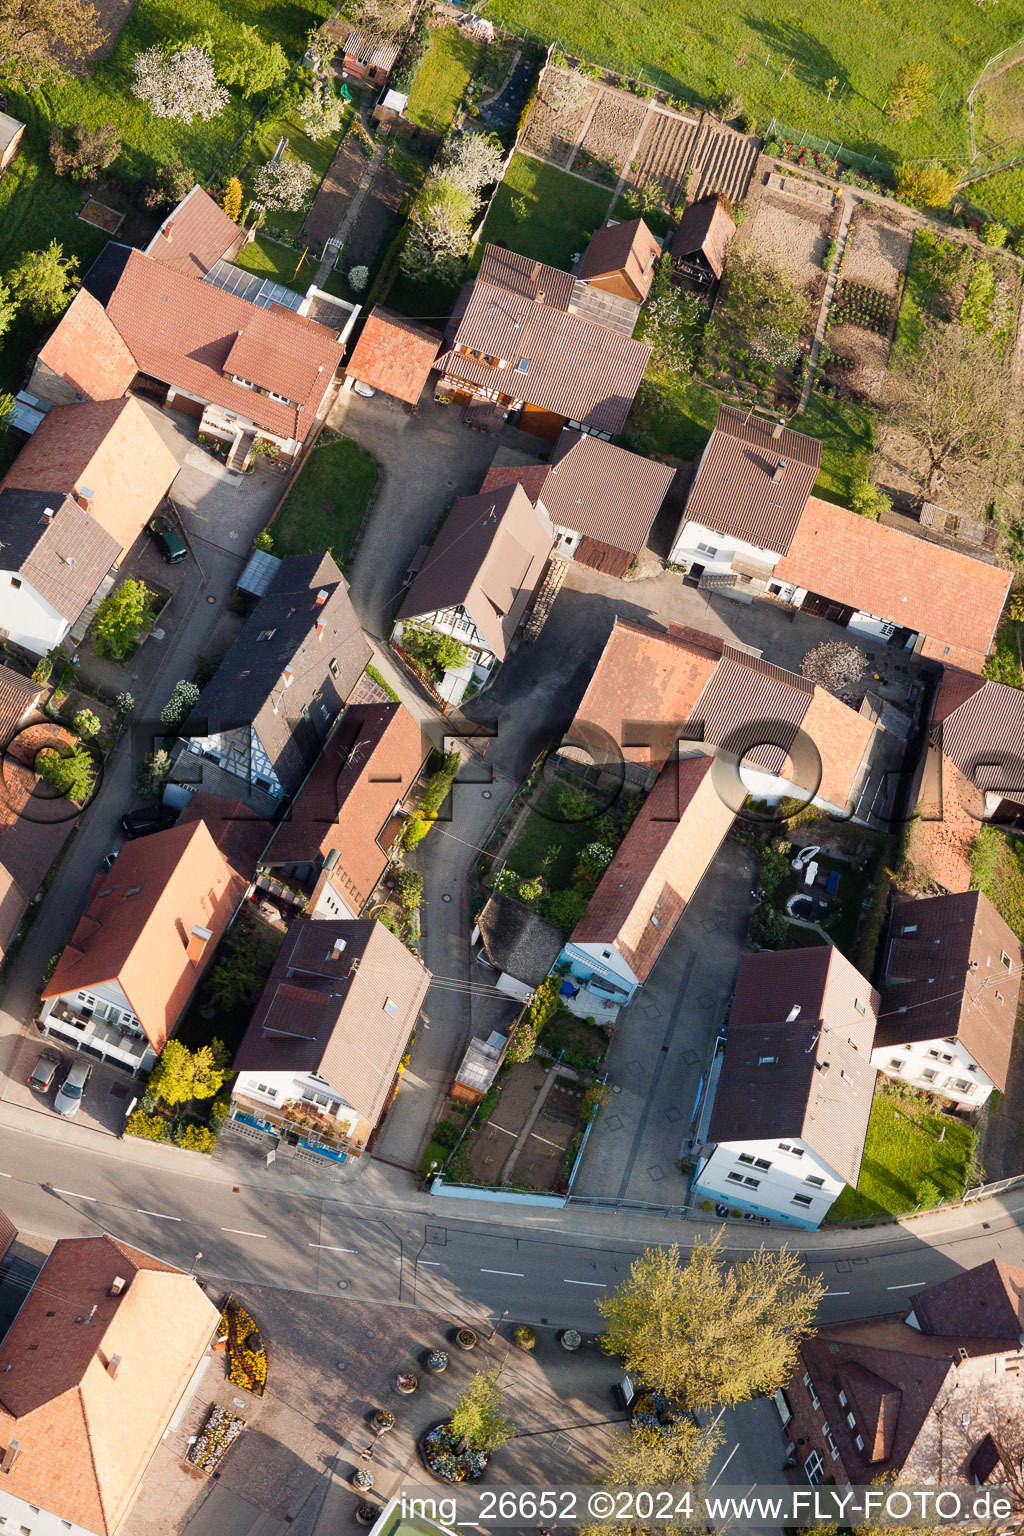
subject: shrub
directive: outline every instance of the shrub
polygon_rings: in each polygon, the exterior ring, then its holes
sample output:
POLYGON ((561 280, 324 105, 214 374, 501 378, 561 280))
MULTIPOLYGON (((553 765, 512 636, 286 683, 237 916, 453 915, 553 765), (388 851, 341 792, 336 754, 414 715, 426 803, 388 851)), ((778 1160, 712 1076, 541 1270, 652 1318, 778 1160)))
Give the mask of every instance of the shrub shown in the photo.
POLYGON ((878 521, 882 514, 891 510, 892 506, 891 498, 865 478, 857 482, 851 491, 850 500, 851 509, 859 515, 873 521, 878 521))
POLYGON ((540 908, 541 915, 555 926, 568 933, 573 929, 586 912, 589 898, 584 891, 574 888, 554 892, 544 900, 540 908))
POLYGON ((771 895, 786 877, 789 871, 788 844, 783 838, 778 838, 760 850, 760 885, 767 894, 771 895))
POLYGON ((449 1149, 453 1148, 462 1133, 462 1127, 459 1122, 449 1118, 443 1118, 435 1124, 431 1139, 443 1147, 449 1149))
POLYGON ((1008 233, 1006 226, 998 222, 990 222, 983 227, 980 233, 980 238, 983 244, 992 249, 999 249, 1006 244, 1008 233))
POLYGON ((923 1208, 931 1207, 940 1203, 942 1198, 941 1191, 932 1179, 925 1177, 918 1185, 916 1193, 916 1204, 923 1208))
POLYGON ((528 905, 533 906, 541 897, 543 888, 540 879, 533 878, 520 883, 517 890, 518 899, 528 905))
POLYGON ((179 159, 157 167, 142 198, 143 206, 152 211, 159 211, 178 204, 195 184, 194 172, 179 159))
POLYGON ((461 765, 461 756, 457 750, 451 750, 444 758, 441 767, 431 775, 421 798, 419 814, 428 817, 434 817, 440 809, 448 795, 461 765))
POLYGON ((517 1347, 529 1352, 535 1348, 537 1337, 535 1330, 529 1325, 517 1325, 513 1331, 513 1340, 517 1347))
POLYGON ((400 869, 396 878, 396 886, 403 910, 409 912, 413 911, 418 908, 422 900, 424 884, 422 875, 415 871, 406 869, 400 869))
POLYGON ((175 685, 169 700, 161 712, 161 722, 173 731, 181 725, 192 711, 200 698, 201 689, 194 683, 185 679, 180 679, 175 685))
POLYGON ((269 529, 262 529, 255 537, 253 541, 253 550, 271 553, 275 542, 269 529))
POLYGON ((915 206, 940 207, 948 204, 956 188, 958 178, 955 172, 939 164, 919 166, 904 162, 897 166, 895 173, 895 184, 898 198, 915 206))
POLYGON ((47 685, 53 670, 53 662, 47 655, 39 659, 31 675, 32 681, 40 687, 47 685))
POLYGON ((161 1116, 148 1114, 137 1108, 129 1117, 125 1125, 125 1134, 155 1141, 169 1141, 172 1134, 168 1122, 161 1116))
POLYGON ((135 784, 138 792, 146 798, 159 799, 163 793, 163 789, 171 767, 171 761, 169 753, 161 748, 142 759, 136 774, 135 784))
POLYGON ((221 198, 221 208, 233 222, 238 223, 242 217, 244 195, 241 180, 236 176, 231 176, 226 183, 221 198))
POLYGON ((184 1127, 175 1137, 176 1144, 183 1149, 208 1154, 212 1153, 217 1141, 217 1136, 209 1128, 190 1124, 184 1127))
POLYGON ((40 751, 35 758, 35 768, 57 792, 74 803, 83 804, 91 797, 95 784, 96 766, 89 751, 81 746, 56 748, 48 747, 40 751))
POLYGON ((117 694, 115 701, 115 708, 119 717, 124 718, 134 710, 135 704, 134 697, 130 691, 125 690, 117 694))
POLYGON ((257 170, 253 178, 253 189, 256 197, 268 211, 282 210, 299 211, 305 206, 317 180, 316 174, 310 166, 293 155, 283 154, 279 160, 266 163, 257 170))
POLYGON ((468 648, 461 642, 423 626, 405 623, 400 644, 416 670, 432 682, 440 681, 448 670, 465 666, 469 658, 468 648))
POLYGON ((366 288, 369 276, 369 268, 364 265, 355 265, 348 270, 348 282, 353 291, 361 294, 366 288))
POLYGON ((537 1041, 537 1033, 530 1023, 528 1016, 523 1016, 513 1027, 508 1043, 505 1055, 505 1061, 517 1064, 524 1063, 530 1060, 535 1052, 537 1041))
POLYGON ((103 657, 117 661, 127 659, 140 639, 152 628, 154 618, 151 605, 153 595, 142 580, 127 578, 107 597, 102 600, 98 606, 93 625, 94 641, 97 653, 103 657))
POLYGON ((56 176, 67 176, 76 181, 93 180, 116 160, 121 150, 121 137, 113 124, 90 125, 81 122, 54 129, 50 139, 50 155, 56 176))
POLYGON ((416 814, 407 823, 402 840, 402 846, 404 850, 411 851, 423 840, 429 829, 429 823, 421 816, 416 814))
POLYGON ((782 913, 766 901, 755 908, 751 915, 749 923, 749 933, 752 941, 763 949, 780 949, 786 944, 788 937, 787 923, 782 913))
POLYGON ((89 709, 81 709, 73 716, 72 723, 73 729, 81 739, 89 739, 99 734, 101 723, 97 715, 89 709))

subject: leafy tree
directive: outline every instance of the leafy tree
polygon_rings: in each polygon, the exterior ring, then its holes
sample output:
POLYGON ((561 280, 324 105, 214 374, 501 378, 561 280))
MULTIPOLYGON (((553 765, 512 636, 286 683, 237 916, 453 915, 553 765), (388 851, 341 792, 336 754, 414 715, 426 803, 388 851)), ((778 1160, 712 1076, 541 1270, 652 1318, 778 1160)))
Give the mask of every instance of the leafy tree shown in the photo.
POLYGON ((508 1441, 514 1433, 514 1426, 501 1412, 502 1391, 499 1380, 500 1367, 494 1367, 474 1375, 461 1396, 453 1412, 450 1423, 452 1433, 462 1449, 490 1454, 508 1441))
POLYGON ((788 941, 789 933, 786 920, 782 913, 768 901, 754 907, 750 917, 748 928, 751 941, 764 949, 779 949, 785 947, 788 941))
POLYGON ((400 269, 414 281, 454 281, 460 276, 471 238, 471 223, 476 207, 476 199, 474 195, 454 185, 445 176, 438 176, 423 189, 413 208, 408 236, 399 258, 400 269))
MULTIPOLYGON (((680 1485, 695 1489, 703 1484, 711 1463, 723 1444, 724 1436, 718 1425, 703 1427, 680 1415, 667 1425, 634 1421, 626 1434, 614 1441, 602 1480, 608 1488, 625 1487, 667 1488, 680 1485)), ((579 1536, 652 1536, 647 1526, 638 1524, 583 1527, 579 1536)), ((674 1522, 672 1530, 699 1529, 674 1522)))
POLYGON ((57 176, 67 176, 76 181, 93 180, 116 160, 121 150, 121 138, 114 124, 90 125, 81 122, 54 129, 50 138, 50 158, 57 176))
POLYGON ((789 845, 784 838, 779 838, 759 850, 759 876, 761 888, 770 896, 789 874, 789 845))
POLYGON ((519 883, 517 894, 520 901, 533 907, 541 897, 543 888, 540 879, 532 878, 519 883))
POLYGON ((142 202, 147 209, 158 211, 175 205, 181 201, 195 183, 194 171, 179 160, 158 166, 142 196, 142 202))
POLYGON ((153 595, 142 580, 127 578, 106 598, 102 600, 97 609, 93 629, 97 654, 119 661, 126 658, 142 635, 147 634, 155 619, 151 607, 153 595))
POLYGON ((223 210, 232 221, 236 223, 240 222, 243 208, 243 188, 240 179, 236 176, 231 176, 226 183, 221 198, 221 206, 223 210))
POLYGON ((17 403, 14 396, 8 392, 0 390, 0 430, 6 430, 14 416, 17 403))
POLYGON ((8 283, 11 296, 19 305, 26 308, 34 320, 41 322, 58 315, 69 303, 77 286, 78 256, 65 257, 60 243, 54 239, 46 249, 26 252, 8 274, 8 283))
POLYGON ((82 745, 71 747, 48 747, 40 751, 35 758, 34 766, 42 776, 59 794, 80 805, 85 803, 93 792, 96 776, 96 766, 90 752, 82 745))
POLYGON ((340 133, 345 120, 346 105, 330 88, 318 82, 310 95, 301 102, 297 110, 297 114, 308 135, 316 141, 333 137, 340 133))
POLYGON ((1006 225, 993 221, 985 224, 980 233, 980 238, 983 244, 992 249, 1002 248, 1006 243, 1008 236, 1008 230, 1006 225))
POLYGON ((685 290, 670 287, 649 300, 643 311, 642 338, 652 345, 651 366, 657 370, 682 379, 689 374, 694 362, 697 338, 709 312, 708 303, 698 295, 685 290))
POLYGON ((212 51, 217 76, 224 84, 240 86, 243 98, 247 99, 258 93, 272 90, 283 82, 288 73, 288 60, 279 42, 265 40, 254 25, 242 24, 215 42, 212 51))
POLYGON ((442 177, 451 187, 476 198, 485 187, 492 185, 500 179, 505 159, 505 152, 500 142, 493 134, 470 132, 453 137, 446 145, 442 157, 442 177))
POLYGON ((17 301, 11 293, 5 282, 0 281, 0 338, 2 338, 10 328, 16 318, 18 306, 17 301))
POLYGON ((746 248, 736 251, 735 246, 728 263, 726 304, 722 322, 732 331, 732 343, 735 350, 748 350, 757 360, 773 365, 792 363, 797 355, 800 333, 811 317, 807 296, 799 289, 792 273, 779 266, 772 257, 759 255, 746 248))
POLYGON ((206 986, 211 1000, 218 1009, 229 1012, 241 1007, 251 1001, 257 978, 253 957, 246 950, 236 949, 218 961, 208 974, 206 986))
POLYGON ((924 1178, 918 1185, 916 1192, 916 1202, 919 1207, 926 1208, 939 1204, 942 1198, 941 1191, 931 1178, 924 1178))
POLYGON ((851 509, 859 515, 873 521, 878 521, 881 515, 892 509, 892 499, 866 478, 857 482, 853 488, 850 498, 851 509))
POLYGON ((317 180, 316 174, 308 164, 289 154, 283 154, 279 160, 266 163, 258 169, 253 178, 253 189, 257 200, 268 210, 299 211, 304 207, 317 180))
POLYGON ((161 711, 161 722, 173 729, 181 725, 197 704, 202 690, 194 683, 183 679, 176 683, 168 702, 161 711))
POLYGON ((73 716, 72 723, 73 728, 80 738, 87 739, 97 736, 101 728, 101 722, 94 712, 86 708, 79 711, 73 716))
POLYGON ((158 117, 170 119, 183 124, 191 124, 196 118, 205 121, 218 117, 230 100, 228 90, 218 83, 213 60, 206 49, 190 44, 178 49, 154 45, 137 54, 132 64, 132 92, 158 117))
POLYGON ((180 1041, 171 1038, 165 1045, 150 1077, 148 1089, 167 1105, 181 1104, 196 1099, 212 1098, 220 1090, 228 1070, 230 1055, 221 1041, 217 1039, 192 1051, 180 1041))
POLYGON ((606 844, 599 842, 594 842, 587 845, 580 851, 579 862, 587 867, 602 871, 608 866, 614 855, 614 850, 606 844))
POLYGON ((592 82, 579 71, 573 68, 549 68, 544 71, 544 78, 539 91, 540 99, 559 116, 568 116, 580 110, 588 99, 593 89, 592 82))
POLYGON ((790 1249, 769 1250, 762 1245, 748 1259, 730 1266, 725 1258, 721 1231, 708 1243, 698 1238, 688 1263, 683 1266, 678 1245, 648 1250, 632 1264, 629 1278, 596 1304, 607 1326, 600 1342, 605 1352, 617 1356, 644 1387, 681 1400, 693 1411, 750 1400, 754 1394, 771 1395, 788 1380, 796 1364, 798 1343, 812 1332, 816 1308, 825 1291, 820 1278, 805 1276, 798 1255, 790 1249))
POLYGON ((75 63, 99 47, 104 39, 96 8, 82 0, 0 0, 0 76, 8 89, 28 90, 61 73, 69 63, 75 63))
POLYGON ((804 677, 837 695, 855 683, 862 676, 867 660, 865 653, 847 642, 824 641, 806 653, 801 664, 801 671, 804 677))
POLYGON ((714 106, 717 113, 724 122, 730 122, 739 117, 743 110, 744 103, 742 94, 738 91, 732 90, 721 93, 714 106))
POLYGON ((568 934, 581 919, 586 911, 589 901, 587 894, 579 889, 573 888, 552 892, 541 904, 540 913, 548 921, 568 934))
POLYGON ((32 681, 41 687, 47 684, 51 676, 53 668, 53 661, 47 656, 39 658, 31 675, 32 681))
POLYGON ((403 627, 401 645, 416 669, 431 681, 439 681, 448 669, 457 669, 465 666, 469 659, 468 648, 460 641, 424 626, 406 623, 403 627))
POLYGON ((939 207, 947 205, 955 192, 958 180, 957 173, 939 164, 919 166, 904 162, 897 166, 895 174, 896 191, 899 199, 914 206, 939 207))
POLYGON ((162 749, 157 749, 142 760, 137 771, 135 781, 138 792, 147 798, 158 799, 162 796, 163 790, 171 768, 170 754, 162 749))
POLYGON ((1002 358, 989 338, 965 327, 950 326, 928 331, 919 346, 912 371, 892 376, 890 410, 896 424, 916 440, 928 463, 923 486, 925 499, 933 500, 940 483, 985 471, 987 476, 1005 477, 1011 474, 1019 454, 1019 440, 1013 426, 1013 403, 1002 358))
POLYGON ((892 120, 900 122, 911 122, 919 116, 927 102, 931 85, 931 70, 925 64, 905 64, 899 68, 890 86, 888 97, 887 114, 892 120))

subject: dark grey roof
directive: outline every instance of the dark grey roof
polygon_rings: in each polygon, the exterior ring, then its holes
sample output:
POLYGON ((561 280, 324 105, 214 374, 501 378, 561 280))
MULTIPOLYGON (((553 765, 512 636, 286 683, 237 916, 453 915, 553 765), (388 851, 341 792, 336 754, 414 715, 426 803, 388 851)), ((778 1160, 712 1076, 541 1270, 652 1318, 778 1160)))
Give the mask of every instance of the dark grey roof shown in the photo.
POLYGON ((550 973, 564 945, 564 936, 560 931, 525 905, 500 894, 493 894, 486 903, 477 920, 485 953, 493 965, 529 987, 538 987, 550 973))
POLYGON ((286 794, 295 793, 319 752, 330 728, 373 654, 351 605, 346 582, 333 559, 327 553, 285 557, 270 585, 204 692, 182 731, 186 737, 200 737, 252 724, 286 794), (327 596, 318 606, 317 597, 322 590, 327 596))
POLYGON ((68 495, 10 488, 0 491, 0 568, 18 573, 71 624, 84 610, 120 553, 121 543, 68 495), (50 510, 55 514, 51 519, 43 515, 50 510))
POLYGON ((133 248, 120 242, 111 240, 106 245, 83 278, 82 285, 105 308, 118 283, 133 248))

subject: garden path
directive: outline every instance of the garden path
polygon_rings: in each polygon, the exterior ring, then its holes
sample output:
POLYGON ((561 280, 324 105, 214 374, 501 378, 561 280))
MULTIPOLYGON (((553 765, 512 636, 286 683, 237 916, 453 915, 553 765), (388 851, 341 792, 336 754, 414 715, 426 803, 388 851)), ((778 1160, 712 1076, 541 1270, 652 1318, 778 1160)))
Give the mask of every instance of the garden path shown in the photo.
POLYGON ((361 212, 386 151, 386 144, 380 143, 375 146, 372 157, 367 164, 358 187, 347 208, 333 236, 326 242, 323 255, 313 280, 316 286, 320 287, 335 265, 337 258, 361 212))
POLYGON ((844 210, 837 235, 834 255, 827 279, 799 402, 796 414, 801 414, 806 410, 810 397, 819 356, 825 336, 829 316, 836 289, 853 213, 860 200, 854 193, 844 188, 843 193, 844 210))
POLYGON ((513 1170, 543 1109, 546 1100, 560 1071, 557 1062, 549 1071, 543 1085, 517 1138, 501 1171, 500 1183, 510 1183, 513 1170))

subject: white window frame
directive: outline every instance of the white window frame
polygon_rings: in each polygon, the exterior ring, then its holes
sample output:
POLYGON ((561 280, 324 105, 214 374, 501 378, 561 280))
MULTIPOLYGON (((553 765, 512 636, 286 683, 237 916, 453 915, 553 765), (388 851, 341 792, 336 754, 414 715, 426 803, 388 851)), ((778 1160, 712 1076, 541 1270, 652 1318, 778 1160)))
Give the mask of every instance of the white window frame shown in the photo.
POLYGON ((816 1486, 822 1479, 825 1467, 824 1459, 817 1449, 812 1449, 802 1466, 808 1482, 811 1486, 816 1486))

